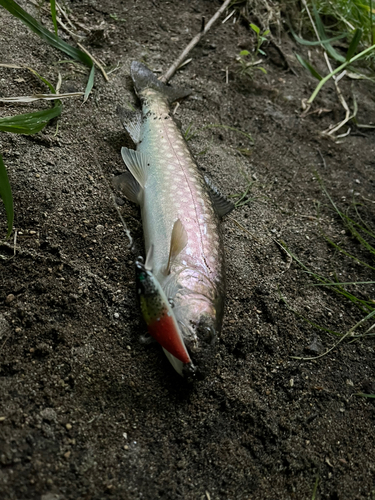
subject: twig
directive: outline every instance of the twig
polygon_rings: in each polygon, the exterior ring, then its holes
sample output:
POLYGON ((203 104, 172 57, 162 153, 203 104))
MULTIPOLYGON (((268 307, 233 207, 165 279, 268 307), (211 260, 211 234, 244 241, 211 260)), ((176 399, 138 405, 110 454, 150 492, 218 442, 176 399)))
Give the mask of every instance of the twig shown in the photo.
POLYGON ((107 82, 109 81, 109 77, 108 76, 102 65, 98 62, 98 60, 94 58, 92 54, 86 49, 78 42, 77 43, 77 44, 81 50, 87 54, 98 67, 101 71, 104 77, 107 82))
POLYGON ((218 18, 222 13, 228 6, 232 0, 225 0, 222 5, 215 14, 208 22, 200 32, 195 36, 184 50, 171 66, 168 70, 160 79, 163 83, 167 83, 171 78, 192 49, 196 46, 203 36, 208 32, 212 25, 218 18))
POLYGON ((227 218, 228 218, 234 222, 240 229, 247 233, 254 239, 259 243, 262 244, 262 241, 260 240, 253 234, 238 222, 237 220, 230 216, 227 216, 227 218))

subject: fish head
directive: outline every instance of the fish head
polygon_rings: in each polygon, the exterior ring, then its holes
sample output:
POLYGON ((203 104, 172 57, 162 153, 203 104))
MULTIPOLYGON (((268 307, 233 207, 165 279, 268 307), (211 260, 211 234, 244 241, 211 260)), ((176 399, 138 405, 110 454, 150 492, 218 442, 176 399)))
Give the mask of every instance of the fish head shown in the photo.
POLYGON ((215 357, 216 341, 218 333, 218 320, 216 312, 215 304, 202 295, 189 293, 180 297, 177 295, 174 300, 175 304, 173 311, 182 333, 185 344, 192 360, 198 371, 197 374, 205 376, 210 369, 215 357))

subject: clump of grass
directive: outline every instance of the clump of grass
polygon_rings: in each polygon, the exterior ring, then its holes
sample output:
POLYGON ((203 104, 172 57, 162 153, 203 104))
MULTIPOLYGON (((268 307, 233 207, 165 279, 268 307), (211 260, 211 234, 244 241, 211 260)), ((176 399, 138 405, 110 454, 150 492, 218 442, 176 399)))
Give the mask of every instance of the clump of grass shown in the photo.
POLYGON ((63 52, 68 55, 73 59, 82 63, 90 68, 91 68, 89 77, 85 91, 85 101, 93 88, 95 69, 94 62, 88 54, 70 45, 57 36, 56 9, 51 5, 52 18, 55 29, 55 33, 53 33, 43 26, 34 18, 23 9, 13 0, 0 0, 0 6, 4 7, 10 14, 19 19, 32 31, 44 40, 51 46, 63 52))
MULTIPOLYGON (((53 47, 58 49, 70 56, 74 60, 84 64, 90 68, 90 72, 85 91, 84 97, 84 101, 86 101, 92 89, 94 82, 95 68, 93 60, 87 52, 78 49, 68 44, 57 36, 57 27, 56 4, 55 0, 51 0, 50 4, 52 21, 54 26, 54 34, 43 26, 34 18, 24 10, 13 0, 0 0, 0 5, 15 17, 19 19, 31 30, 53 47)), ((0 119, 0 131, 5 132, 28 134, 33 134, 42 130, 50 120, 60 115, 62 110, 62 103, 57 97, 53 108, 14 116, 4 117, 0 119)), ((12 194, 5 166, 0 155, 0 197, 4 203, 7 217, 8 229, 7 236, 8 238, 12 230, 14 214, 12 194)), ((31 71, 46 84, 52 94, 51 96, 42 95, 37 98, 51 99, 56 92, 55 88, 44 78, 30 68, 26 68, 31 71)), ((28 102, 23 98, 16 98, 12 100, 28 102)), ((35 100, 35 96, 28 96, 28 101, 35 100)))
POLYGON ((325 27, 315 6, 313 4, 313 10, 315 21, 315 25, 311 17, 311 21, 317 37, 316 41, 311 42, 298 37, 292 29, 292 33, 298 43, 309 46, 314 45, 320 45, 324 50, 329 58, 340 65, 333 70, 328 62, 326 63, 331 70, 327 75, 323 77, 314 66, 305 59, 296 53, 296 56, 301 65, 311 73, 315 78, 319 80, 319 83, 307 102, 308 104, 312 103, 325 83, 336 75, 340 73, 337 79, 341 78, 349 71, 356 74, 361 77, 370 78, 362 74, 353 64, 357 61, 366 57, 375 52, 375 44, 361 50, 357 53, 363 33, 362 27, 355 28, 352 34, 352 38, 347 50, 345 57, 343 56, 333 47, 332 42, 347 36, 347 32, 342 33, 337 36, 333 37, 328 36, 325 27))
POLYGON ((364 31, 363 40, 371 45, 375 45, 375 2, 371 0, 316 0, 314 3, 309 0, 310 5, 315 5, 320 15, 332 20, 333 22, 331 28, 334 31, 346 31, 353 34, 358 28, 364 31))

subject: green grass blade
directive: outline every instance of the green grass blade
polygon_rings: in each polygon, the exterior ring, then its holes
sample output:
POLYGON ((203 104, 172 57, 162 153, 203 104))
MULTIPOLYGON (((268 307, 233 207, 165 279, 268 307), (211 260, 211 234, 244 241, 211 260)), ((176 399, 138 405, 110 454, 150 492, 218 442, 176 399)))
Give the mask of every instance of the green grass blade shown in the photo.
POLYGON ((7 173, 5 166, 3 162, 2 156, 0 153, 0 197, 3 201, 7 217, 8 230, 7 234, 7 238, 10 236, 13 226, 14 213, 13 208, 13 201, 11 189, 7 173))
POLYGON ((344 250, 338 245, 330 239, 323 233, 322 233, 327 242, 333 247, 348 257, 352 259, 359 264, 360 264, 372 270, 375 270, 375 267, 373 267, 365 262, 362 261, 348 252, 344 250))
POLYGON ((328 41, 328 38, 326 34, 324 25, 319 15, 315 5, 313 5, 313 10, 315 18, 317 29, 323 46, 326 51, 332 58, 341 63, 345 62, 345 58, 338 53, 332 46, 328 41))
POLYGON ((357 393, 353 395, 367 398, 375 398, 375 394, 358 393, 357 393))
POLYGON ((313 492, 311 500, 316 500, 316 496, 319 483, 319 474, 317 474, 316 479, 313 490, 313 492))
POLYGON ((91 68, 93 61, 89 56, 82 51, 73 47, 65 42, 55 34, 45 28, 35 19, 25 11, 13 0, 0 0, 0 5, 13 15, 21 20, 26 26, 43 39, 51 46, 60 50, 74 59, 79 61, 91 68))
POLYGON ((295 55, 300 64, 311 73, 311 75, 319 80, 319 81, 322 80, 322 77, 312 65, 307 61, 296 53, 295 54, 295 55))
POLYGON ((36 133, 43 129, 51 119, 60 115, 62 110, 62 105, 61 101, 56 101, 54 107, 45 110, 24 114, 18 115, 11 117, 5 117, 0 119, 0 131, 24 134, 31 134, 36 133))
POLYGON ((355 31, 351 42, 346 55, 346 60, 349 61, 354 55, 359 43, 363 33, 362 29, 358 28, 355 31))
MULTIPOLYGON (((322 45, 322 41, 318 40, 316 41, 312 41, 306 40, 298 36, 290 26, 289 25, 289 29, 290 29, 293 36, 298 43, 302 45, 309 46, 317 46, 322 45)), ((347 37, 348 33, 343 33, 341 34, 336 36, 325 40, 324 43, 328 43, 336 41, 341 39, 347 37)))
POLYGON ((58 31, 56 15, 56 4, 55 0, 50 0, 51 15, 54 26, 54 28, 56 36, 58 36, 58 31))
POLYGON ((88 98, 94 84, 95 68, 95 66, 93 65, 90 71, 90 73, 88 81, 85 89, 84 100, 85 103, 88 98))

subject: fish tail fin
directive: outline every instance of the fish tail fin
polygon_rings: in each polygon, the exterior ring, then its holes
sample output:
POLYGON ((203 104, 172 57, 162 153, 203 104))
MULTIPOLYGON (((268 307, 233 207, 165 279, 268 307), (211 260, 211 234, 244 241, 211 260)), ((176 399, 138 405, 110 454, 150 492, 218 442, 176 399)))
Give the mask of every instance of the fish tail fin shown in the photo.
POLYGON ((165 84, 158 79, 153 72, 140 62, 133 61, 131 65, 131 76, 136 90, 138 94, 148 88, 156 90, 165 96, 168 100, 170 102, 186 97, 191 94, 191 90, 186 88, 172 87, 165 84))

